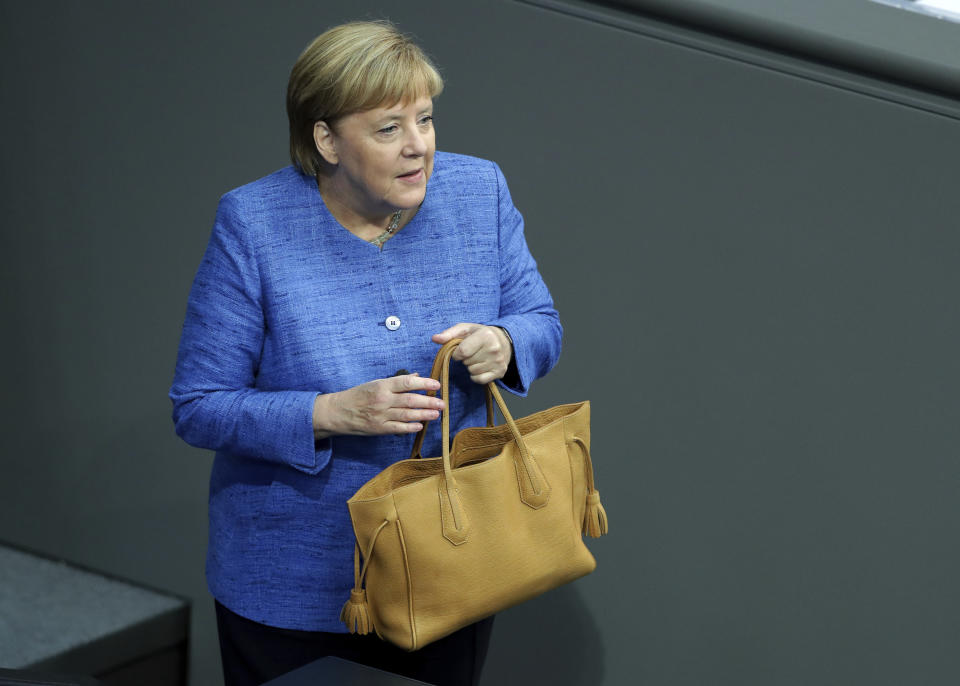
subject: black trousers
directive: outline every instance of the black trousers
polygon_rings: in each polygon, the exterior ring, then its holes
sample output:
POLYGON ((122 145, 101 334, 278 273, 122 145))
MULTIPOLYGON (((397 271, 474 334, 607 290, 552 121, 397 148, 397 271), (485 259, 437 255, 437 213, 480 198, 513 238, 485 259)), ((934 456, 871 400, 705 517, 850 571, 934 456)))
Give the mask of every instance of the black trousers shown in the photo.
POLYGON ((218 630, 225 682, 225 686, 256 686, 323 657, 334 656, 433 684, 445 686, 477 686, 486 656, 494 619, 490 617, 413 652, 406 652, 382 640, 374 634, 363 636, 348 634, 300 631, 276 628, 255 622, 236 614, 215 601, 218 630))

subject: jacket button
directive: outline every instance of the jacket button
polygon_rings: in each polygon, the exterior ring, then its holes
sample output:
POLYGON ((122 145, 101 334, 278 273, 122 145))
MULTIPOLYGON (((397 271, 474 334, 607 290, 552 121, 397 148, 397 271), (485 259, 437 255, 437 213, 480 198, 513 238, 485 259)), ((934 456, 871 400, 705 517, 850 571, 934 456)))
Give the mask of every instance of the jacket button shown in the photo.
POLYGON ((388 330, 394 331, 400 328, 401 322, 399 318, 395 316, 390 316, 385 319, 385 324, 388 330))

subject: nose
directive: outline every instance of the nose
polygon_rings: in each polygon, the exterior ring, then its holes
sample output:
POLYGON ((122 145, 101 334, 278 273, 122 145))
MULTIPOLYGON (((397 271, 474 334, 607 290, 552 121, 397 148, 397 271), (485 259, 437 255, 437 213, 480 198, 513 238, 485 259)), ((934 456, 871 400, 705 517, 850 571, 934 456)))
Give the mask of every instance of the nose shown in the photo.
POLYGON ((409 133, 405 142, 404 150, 404 154, 409 157, 421 157, 426 154, 428 147, 427 139, 424 133, 420 131, 417 126, 408 129, 409 133))

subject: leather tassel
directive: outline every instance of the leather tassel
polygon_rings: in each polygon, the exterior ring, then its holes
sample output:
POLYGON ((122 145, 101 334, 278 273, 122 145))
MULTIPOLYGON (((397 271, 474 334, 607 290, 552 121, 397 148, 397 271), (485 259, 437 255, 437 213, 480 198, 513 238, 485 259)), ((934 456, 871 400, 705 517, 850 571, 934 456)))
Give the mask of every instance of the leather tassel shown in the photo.
POLYGON ((587 494, 585 514, 583 524, 583 533, 595 538, 599 537, 608 533, 608 521, 606 513, 600 501, 599 493, 597 490, 593 490, 587 494))
POLYGON ((372 623, 370 618, 369 607, 367 602, 365 589, 356 589, 351 590, 350 598, 344 605, 340 615, 340 619, 347 627, 351 634, 367 635, 372 629, 372 623))

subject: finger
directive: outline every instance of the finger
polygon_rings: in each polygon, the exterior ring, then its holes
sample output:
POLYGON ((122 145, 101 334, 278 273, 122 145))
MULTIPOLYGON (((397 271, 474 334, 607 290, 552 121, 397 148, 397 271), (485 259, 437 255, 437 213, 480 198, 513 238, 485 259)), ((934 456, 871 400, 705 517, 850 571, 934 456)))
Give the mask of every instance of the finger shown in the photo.
POLYGON ((430 377, 421 377, 417 374, 408 374, 396 377, 391 377, 387 380, 390 385, 389 389, 395 393, 405 393, 419 391, 435 391, 439 390, 441 386, 440 382, 430 377))
POLYGON ((457 347, 452 354, 452 358, 463 362, 468 365, 476 362, 482 359, 483 350, 485 346, 482 333, 479 329, 462 338, 464 339, 457 347))
POLYGON ((385 413, 384 420, 386 422, 395 421, 393 422, 413 423, 436 420, 440 417, 440 411, 436 409, 415 409, 393 408, 385 413))
POLYGON ((423 395, 416 393, 407 393, 395 395, 396 401, 393 407, 404 408, 440 410, 445 406, 443 400, 434 396, 423 395))
POLYGON ((484 357, 478 361, 467 365, 467 369, 472 379, 478 383, 488 383, 493 380, 501 378, 505 375, 509 365, 506 360, 500 359, 495 355, 484 357))
POLYGON ((479 376, 490 375, 494 378, 488 378, 483 381, 478 381, 478 383, 485 383, 497 378, 501 378, 506 372, 506 366, 490 362, 468 366, 468 372, 472 379, 476 381, 479 376))
POLYGON ((478 374, 471 374, 471 380, 478 384, 485 385, 498 379, 502 378, 504 374, 493 371, 486 371, 478 374))
POLYGON ((487 372, 496 370, 497 366, 494 360, 486 358, 475 361, 465 361, 464 363, 470 375, 475 376, 487 372))
POLYGON ((423 425, 415 422, 409 423, 393 421, 389 421, 384 424, 384 433, 387 433, 399 435, 419 432, 423 427, 423 425))
POLYGON ((439 333, 432 335, 433 342, 443 344, 454 338, 464 338, 482 325, 474 323, 467 323, 461 322, 450 327, 439 333))
POLYGON ((464 362, 468 366, 475 364, 488 364, 495 363, 503 354, 502 342, 494 331, 493 327, 483 326, 474 331, 471 335, 467 336, 454 352, 453 357, 464 362))

